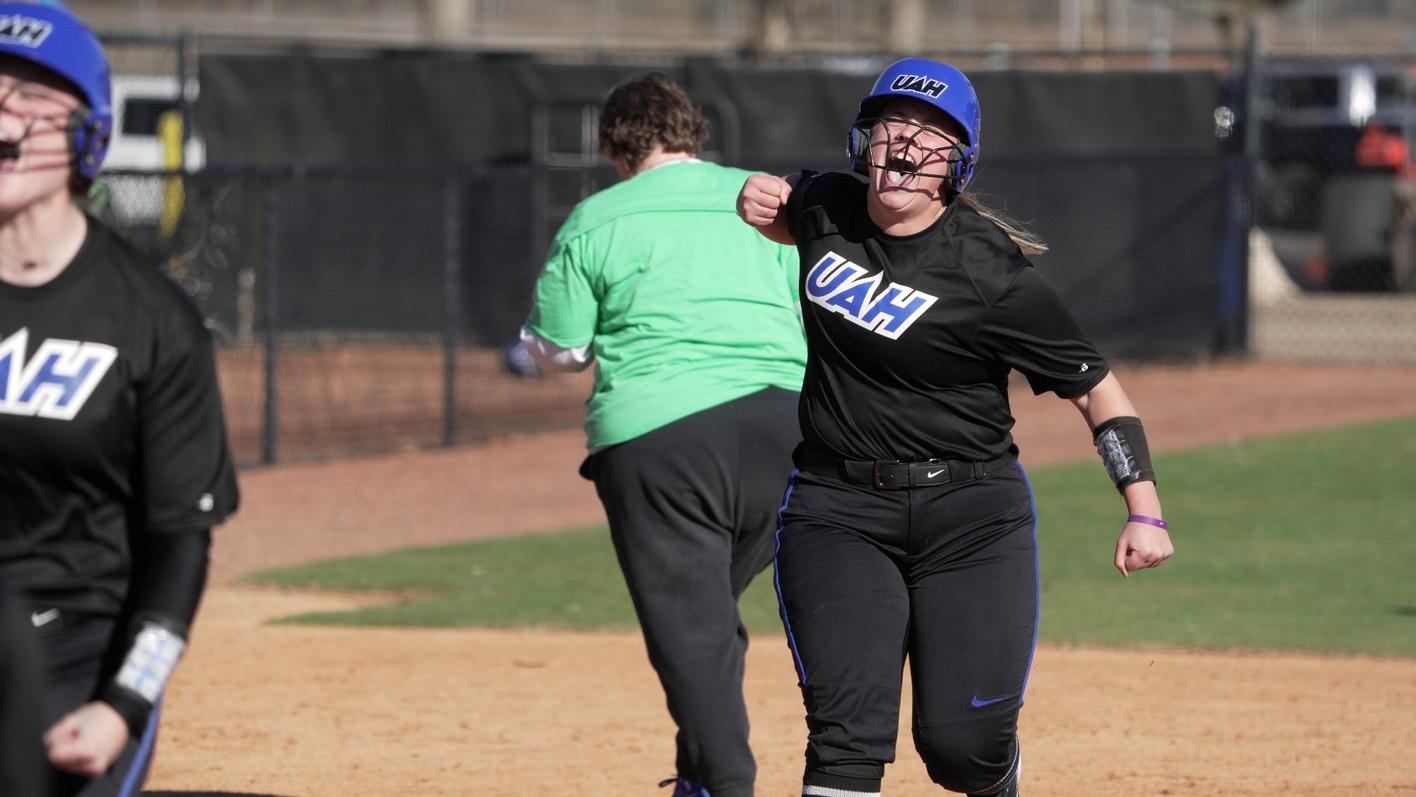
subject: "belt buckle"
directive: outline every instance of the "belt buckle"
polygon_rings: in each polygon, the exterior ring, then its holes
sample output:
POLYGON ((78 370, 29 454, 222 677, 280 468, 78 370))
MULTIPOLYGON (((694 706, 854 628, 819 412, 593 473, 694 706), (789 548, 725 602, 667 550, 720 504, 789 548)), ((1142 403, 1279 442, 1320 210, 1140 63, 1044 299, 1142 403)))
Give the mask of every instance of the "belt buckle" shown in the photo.
POLYGON ((897 460, 889 461, 873 460, 872 486, 878 490, 897 490, 909 485, 890 484, 884 483, 881 478, 881 464, 892 465, 902 464, 897 460))

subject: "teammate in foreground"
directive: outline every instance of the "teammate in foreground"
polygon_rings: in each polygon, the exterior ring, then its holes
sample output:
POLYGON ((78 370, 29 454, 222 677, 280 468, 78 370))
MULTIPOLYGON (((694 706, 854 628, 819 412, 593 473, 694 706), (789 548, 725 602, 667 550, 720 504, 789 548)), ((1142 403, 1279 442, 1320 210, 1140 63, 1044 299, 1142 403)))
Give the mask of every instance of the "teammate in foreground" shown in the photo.
POLYGON ((708 136, 708 123, 681 88, 661 73, 646 73, 624 81, 611 92, 602 111, 598 132, 603 153, 613 162, 621 182, 580 202, 558 233, 535 289, 534 307, 508 362, 517 371, 532 357, 540 370, 571 371, 598 364, 586 420, 589 454, 580 473, 594 481, 647 646, 677 728, 677 776, 674 795, 751 796, 755 777, 742 684, 747 635, 738 615, 737 598, 772 558, 775 517, 798 437, 795 414, 806 352, 798 313, 796 253, 756 235, 733 216, 733 198, 749 173, 696 159, 708 136))
POLYGON ((42 743, 43 723, 43 682, 28 609, 15 600, 4 579, 0 576, 0 795, 31 797, 43 794, 47 781, 48 768, 42 743))
POLYGON ((1099 451, 1130 512, 1115 547, 1114 564, 1122 574, 1163 564, 1172 554, 1141 423, 1121 386, 1025 254, 1042 249, 1037 240, 979 209, 965 191, 979 155, 979 103, 967 78, 950 65, 908 58, 887 68, 864 100, 849 133, 850 162, 867 183, 845 174, 753 175, 739 192, 738 213, 767 238, 799 247, 809 359, 801 406, 803 441, 783 512, 776 565, 782 613, 804 697, 809 731, 803 795, 853 797, 879 794, 885 764, 893 760, 904 658, 913 674, 913 739, 932 779, 948 790, 976 795, 1017 795, 1020 754, 1016 725, 1035 645, 1039 600, 1035 515, 1030 488, 1016 457, 1007 392, 1009 370, 1022 371, 1035 392, 1051 391, 1073 402, 1091 428, 1099 451))
POLYGON ((226 440, 211 343, 198 312, 179 288, 75 203, 98 173, 112 130, 108 66, 97 39, 75 16, 52 4, 2 3, 0 23, 0 576, 21 598, 47 674, 45 748, 52 773, 51 795, 125 795, 139 792, 151 758, 162 691, 185 645, 207 572, 209 530, 235 509, 238 490, 226 440))

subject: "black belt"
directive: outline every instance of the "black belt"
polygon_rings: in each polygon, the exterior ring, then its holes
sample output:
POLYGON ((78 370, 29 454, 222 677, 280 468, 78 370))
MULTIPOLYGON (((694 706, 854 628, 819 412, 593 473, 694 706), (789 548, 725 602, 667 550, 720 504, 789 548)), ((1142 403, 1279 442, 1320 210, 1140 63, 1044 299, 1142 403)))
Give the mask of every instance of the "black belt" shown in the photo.
POLYGON ((905 462, 897 460, 849 460, 825 459, 803 454, 798 469, 810 474, 833 478, 850 483, 868 485, 879 490, 893 490, 965 482, 983 478, 1012 464, 1015 460, 1014 454, 1010 452, 990 461, 972 461, 933 459, 916 462, 905 462))

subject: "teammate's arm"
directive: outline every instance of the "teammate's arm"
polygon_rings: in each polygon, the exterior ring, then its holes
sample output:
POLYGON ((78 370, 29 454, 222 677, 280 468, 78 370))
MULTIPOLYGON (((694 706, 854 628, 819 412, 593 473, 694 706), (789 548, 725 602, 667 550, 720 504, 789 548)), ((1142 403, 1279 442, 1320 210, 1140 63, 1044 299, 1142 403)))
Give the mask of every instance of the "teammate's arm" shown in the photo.
MULTIPOLYGON (((534 373, 518 371, 509 364, 507 368, 519 377, 533 377, 541 372, 552 372, 552 374, 562 374, 584 371, 595 359, 595 353, 589 344, 566 347, 554 344, 525 327, 521 327, 521 337, 512 345, 517 345, 524 354, 518 354, 517 357, 530 357, 535 364, 534 373)), ((514 355, 508 354, 508 361, 514 355)))
POLYGON ((748 224, 756 228, 763 236, 779 244, 794 245, 795 241, 790 230, 786 214, 780 212, 786 205, 800 173, 782 177, 761 173, 750 176, 739 193, 736 205, 738 215, 748 224))
POLYGON ((111 647, 106 653, 97 697, 61 718, 44 736, 49 761, 59 769, 87 777, 99 776, 113 764, 130 737, 141 736, 183 649, 206 581, 211 533, 207 529, 183 532, 135 535, 133 542, 133 575, 111 647))
MULTIPOLYGON (((1145 446, 1135 408, 1114 374, 1109 374, 1089 391, 1071 399, 1087 422, 1094 435, 1123 419, 1135 420, 1130 426, 1133 442, 1145 446)), ((1115 548, 1114 564, 1124 577, 1133 571, 1160 566, 1175 552, 1167 529, 1146 523, 1127 520, 1115 548)), ((1153 474, 1140 474, 1134 478, 1125 478, 1118 484, 1130 516, 1138 516, 1160 520, 1163 516, 1153 474)))
POLYGON ((548 372, 579 372, 587 368, 595 359, 592 347, 598 324, 601 279, 600 272, 604 257, 586 236, 579 234, 576 220, 584 205, 578 206, 559 231, 534 287, 531 311, 516 340, 504 348, 502 362, 506 372, 523 377, 536 377, 548 372), (562 345, 556 340, 574 343, 578 345, 562 345))

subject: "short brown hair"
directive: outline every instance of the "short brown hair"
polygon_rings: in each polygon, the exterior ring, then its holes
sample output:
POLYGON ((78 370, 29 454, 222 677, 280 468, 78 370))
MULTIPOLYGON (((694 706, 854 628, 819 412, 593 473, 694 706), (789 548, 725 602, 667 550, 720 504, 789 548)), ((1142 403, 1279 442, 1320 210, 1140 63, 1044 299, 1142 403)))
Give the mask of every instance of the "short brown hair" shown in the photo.
POLYGON ((666 152, 696 154, 705 146, 709 133, 709 123, 698 107, 694 105, 684 90, 665 74, 655 71, 634 76, 622 82, 612 90, 602 109, 599 125, 600 146, 605 155, 612 159, 623 158, 632 169, 641 164, 657 144, 666 152))

